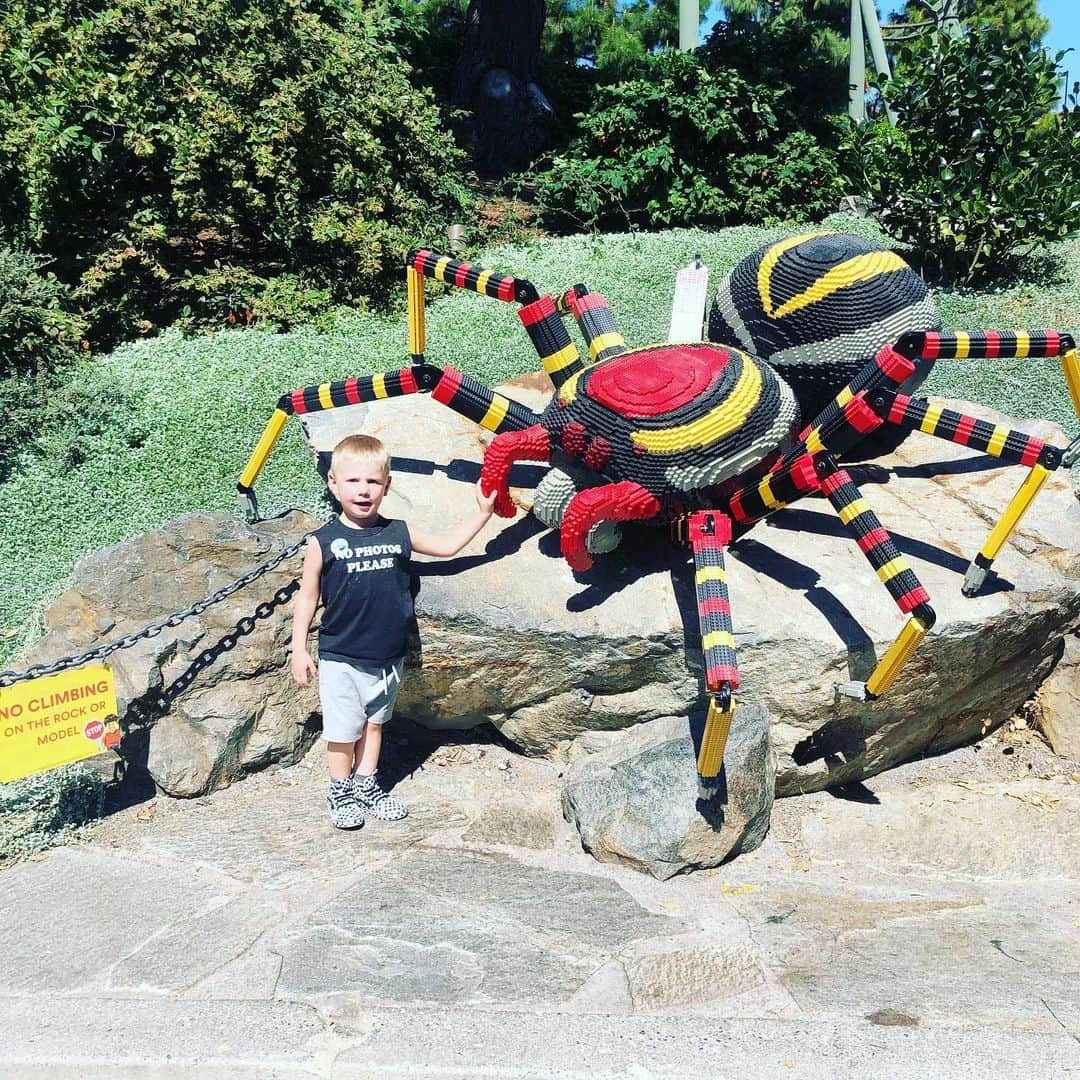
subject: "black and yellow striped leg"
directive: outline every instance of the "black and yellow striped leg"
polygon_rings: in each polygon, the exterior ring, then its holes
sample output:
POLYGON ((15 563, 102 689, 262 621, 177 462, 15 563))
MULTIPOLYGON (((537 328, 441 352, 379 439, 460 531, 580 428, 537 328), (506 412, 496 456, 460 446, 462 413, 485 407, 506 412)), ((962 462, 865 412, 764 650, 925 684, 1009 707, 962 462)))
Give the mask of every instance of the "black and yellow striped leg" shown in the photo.
POLYGON ((925 359, 944 359, 1059 358, 1076 416, 1080 419, 1080 363, 1074 339, 1070 334, 1049 330, 1039 331, 924 332, 905 335, 897 344, 898 349, 925 359))
POLYGON ((699 778, 707 785, 714 783, 721 770, 724 752, 734 712, 732 693, 739 685, 739 680, 723 550, 731 542, 732 528, 730 518, 720 512, 703 511, 688 516, 682 527, 693 551, 695 566, 695 588, 702 643, 706 688, 709 695, 709 705, 697 763, 699 778))
POLYGON ((435 400, 495 433, 527 429, 537 423, 537 416, 531 409, 499 394, 454 368, 422 364, 392 372, 380 373, 295 389, 280 398, 237 483, 237 491, 243 513, 249 522, 259 520, 254 484, 290 416, 301 415, 416 393, 430 393, 435 400))
POLYGON ((464 261, 426 249, 414 249, 407 255, 406 266, 423 276, 509 303, 527 304, 536 300, 539 295, 533 284, 525 279, 497 273, 464 261))
POLYGON ((816 444, 817 440, 834 453, 841 453, 851 443, 839 444, 834 433, 831 439, 821 438, 821 433, 843 431, 849 426, 853 399, 862 398, 877 388, 896 389, 916 370, 916 358, 923 343, 923 334, 911 334, 903 336, 896 346, 884 345, 865 366, 807 426, 800 434, 800 439, 811 453, 815 453, 822 448, 816 444), (815 431, 819 437, 815 440, 815 431))
POLYGON ((936 616, 929 602, 929 595, 847 472, 838 468, 829 455, 821 455, 816 461, 821 488, 901 612, 910 616, 897 638, 879 661, 866 683, 844 683, 837 688, 841 694, 863 700, 876 698, 887 690, 934 623, 936 616))
POLYGON ((518 315, 540 359, 542 366, 557 390, 584 370, 585 365, 572 341, 559 313, 555 300, 547 294, 520 308, 518 315))
POLYGON ((909 397, 894 392, 876 391, 869 396, 870 404, 887 423, 950 441, 993 456, 1005 463, 1023 465, 1031 470, 1003 512, 984 545, 969 566, 961 588, 965 596, 975 596, 985 582, 994 560, 1052 472, 1064 464, 1068 452, 1022 432, 931 403, 926 399, 909 397))
MULTIPOLYGON (((920 352, 928 358, 965 359, 969 358, 1034 357, 1058 357, 1076 414, 1080 419, 1080 361, 1072 335, 1053 331, 1013 331, 1008 332, 950 333, 926 333, 920 352)), ((962 588, 965 595, 974 596, 983 585, 995 558, 1055 467, 1070 467, 1080 459, 1080 435, 1063 451, 1047 446, 1036 456, 1030 452, 1021 463, 1030 466, 1031 472, 1020 486, 967 571, 962 588)), ((994 426, 998 441, 1005 437, 996 433, 1008 431, 999 426, 994 426)), ((968 444, 984 450, 973 438, 968 444)), ((985 452, 994 453, 994 447, 987 447, 985 452)), ((1028 438, 1017 433, 1017 441, 1028 438)))

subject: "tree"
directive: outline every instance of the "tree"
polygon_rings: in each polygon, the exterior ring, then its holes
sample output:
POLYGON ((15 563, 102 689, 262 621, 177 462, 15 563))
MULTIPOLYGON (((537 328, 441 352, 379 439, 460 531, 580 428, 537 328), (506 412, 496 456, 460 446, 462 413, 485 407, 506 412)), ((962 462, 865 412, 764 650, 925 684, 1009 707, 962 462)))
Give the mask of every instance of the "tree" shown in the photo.
MULTIPOLYGON (((1022 43, 1031 46, 1039 45, 1050 28, 1050 21, 1039 14, 1037 0, 957 0, 957 11, 962 25, 971 30, 988 27, 1002 32, 1003 40, 1013 43, 1022 43)), ((903 9, 892 16, 892 21, 915 25, 933 23, 934 10, 926 0, 908 0, 903 9)))
MULTIPOLYGON (((480 162, 487 172, 501 172, 509 162, 497 160, 501 155, 522 166, 530 161, 532 151, 519 145, 530 141, 518 121, 499 122, 492 102, 475 93, 486 71, 495 67, 511 73, 512 80, 522 80, 516 90, 502 86, 528 118, 541 114, 551 144, 564 145, 579 132, 574 115, 586 112, 598 86, 639 75, 647 59, 659 49, 678 45, 678 0, 548 0, 544 19, 536 20, 536 3, 490 4, 464 0, 391 0, 403 27, 400 39, 413 67, 417 84, 434 87, 440 98, 457 110, 469 110, 470 123, 451 118, 462 136, 475 142, 480 162), (531 82, 540 87, 553 112, 548 114, 538 99, 523 90, 531 82), (537 60, 524 44, 534 40, 538 20, 544 28, 537 60), (493 130, 491 136, 479 137, 484 128, 493 130)), ((697 0, 702 19, 711 0, 697 0)))
POLYGON ((545 0, 470 0, 465 18, 464 35, 460 56, 454 74, 453 102, 457 107, 472 110, 475 159, 482 172, 496 176, 527 166, 543 144, 554 117, 553 108, 538 83, 540 47, 546 16, 545 0))
MULTIPOLYGON (((631 0, 627 3, 618 3, 613 0, 553 0, 548 6, 548 29, 545 46, 568 63, 587 66, 597 71, 601 82, 616 81, 633 73, 647 55, 663 47, 674 48, 679 45, 679 0, 631 0)), ((704 19, 711 0, 698 0, 700 17, 704 19)))
POLYGON ((717 23, 703 50, 709 64, 731 67, 751 84, 768 86, 783 92, 777 104, 778 117, 786 130, 806 130, 820 140, 833 144, 838 140, 833 119, 846 111, 848 92, 847 66, 849 23, 849 0, 730 0, 724 5, 726 16, 717 23))
POLYGON ((114 339, 203 309, 211 319, 250 309, 274 278, 282 312, 370 298, 397 278, 405 249, 458 215, 467 196, 459 177, 465 166, 429 96, 411 87, 390 41, 392 25, 382 2, 346 5, 336 0, 249 0, 113 0, 108 6, 73 0, 12 0, 0 13, 0 177, 17 195, 4 194, 0 239, 51 257, 58 278, 76 287, 76 298, 96 315, 96 340, 114 339))
POLYGON ((879 120, 852 129, 847 145, 856 184, 873 205, 884 228, 900 242, 911 245, 930 273, 947 281, 965 283, 1000 273, 1015 253, 1073 234, 1080 219, 1080 116, 1052 112, 1057 96, 1059 75, 1055 62, 1042 50, 1012 39, 1007 28, 987 29, 955 38, 942 35, 931 49, 920 43, 903 47, 894 75, 881 86, 886 99, 899 116, 896 127, 879 120))

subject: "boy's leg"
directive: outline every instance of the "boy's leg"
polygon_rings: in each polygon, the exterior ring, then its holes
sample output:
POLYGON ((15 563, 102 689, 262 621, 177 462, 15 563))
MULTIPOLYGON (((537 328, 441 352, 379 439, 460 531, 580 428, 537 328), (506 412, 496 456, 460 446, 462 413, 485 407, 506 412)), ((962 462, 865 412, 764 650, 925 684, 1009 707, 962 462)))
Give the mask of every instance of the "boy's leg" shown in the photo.
POLYGON ((364 810, 353 795, 351 772, 356 743, 331 742, 327 741, 327 759, 329 775, 329 781, 327 793, 327 807, 331 820, 335 827, 345 829, 358 828, 364 824, 364 810))
POLYGON ((347 779, 353 770, 354 751, 361 743, 349 743, 326 741, 328 774, 331 780, 338 780, 347 779))
POLYGON ((356 800, 370 816, 383 820, 399 820, 407 815, 406 807, 398 800, 390 796, 379 784, 377 770, 383 739, 382 726, 392 715, 403 670, 403 663, 399 661, 384 671, 373 691, 367 710, 366 722, 358 744, 357 770, 353 780, 353 790, 356 800))
POLYGON ((320 663, 319 686, 323 717, 323 734, 326 741, 329 779, 327 795, 327 808, 333 825, 338 828, 351 829, 360 827, 364 821, 364 810, 353 795, 351 775, 357 747, 358 725, 363 714, 348 665, 326 660, 320 663))
POLYGON ((381 752, 382 740, 382 723, 374 723, 369 719, 365 724, 361 738, 356 742, 355 771, 358 775, 367 776, 372 775, 377 769, 381 752))

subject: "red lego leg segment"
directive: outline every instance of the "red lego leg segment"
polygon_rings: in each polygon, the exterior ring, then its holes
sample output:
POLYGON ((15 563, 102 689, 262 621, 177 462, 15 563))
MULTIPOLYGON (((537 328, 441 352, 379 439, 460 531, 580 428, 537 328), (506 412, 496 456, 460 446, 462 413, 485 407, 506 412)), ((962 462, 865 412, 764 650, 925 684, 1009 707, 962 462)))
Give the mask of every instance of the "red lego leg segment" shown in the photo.
POLYGON ((496 493, 495 513, 502 517, 513 517, 517 510, 509 495, 509 474, 514 461, 550 462, 550 442, 548 430, 541 425, 536 424, 520 431, 510 431, 498 434, 486 450, 481 473, 482 488, 486 494, 496 493))
POLYGON ((574 570, 583 571, 592 566, 592 560, 586 548, 586 539, 591 528, 601 520, 645 520, 653 517, 662 509, 659 500, 640 484, 628 480, 583 490, 573 497, 564 514, 561 527, 561 550, 567 562, 574 570))

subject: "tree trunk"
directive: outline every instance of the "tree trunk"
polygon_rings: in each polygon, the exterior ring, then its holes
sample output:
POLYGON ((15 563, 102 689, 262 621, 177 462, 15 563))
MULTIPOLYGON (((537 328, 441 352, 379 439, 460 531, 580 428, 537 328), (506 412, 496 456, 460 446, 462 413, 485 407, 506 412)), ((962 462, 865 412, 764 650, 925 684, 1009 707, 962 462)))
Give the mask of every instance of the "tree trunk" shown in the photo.
POLYGON ((463 46, 454 76, 454 101, 457 106, 472 111, 476 162, 481 171, 498 176, 527 165, 539 150, 555 113, 536 80, 538 71, 541 37, 546 16, 545 0, 470 0, 466 15, 463 46))

